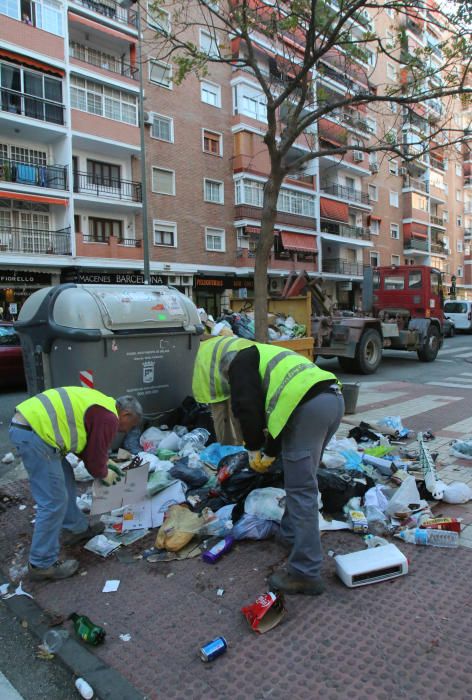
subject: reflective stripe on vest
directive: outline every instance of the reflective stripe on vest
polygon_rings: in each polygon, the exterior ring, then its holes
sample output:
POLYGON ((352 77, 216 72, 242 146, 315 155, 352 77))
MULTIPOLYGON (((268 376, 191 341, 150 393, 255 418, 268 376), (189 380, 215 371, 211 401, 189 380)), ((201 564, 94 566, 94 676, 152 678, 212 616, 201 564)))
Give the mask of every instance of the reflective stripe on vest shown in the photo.
POLYGON ((214 403, 224 401, 230 397, 230 389, 228 377, 229 368, 234 358, 239 351, 254 345, 253 341, 231 336, 220 336, 201 342, 195 362, 192 385, 193 394, 196 401, 200 403, 214 403))
POLYGON ((281 349, 276 346, 265 344, 256 344, 260 356, 259 371, 265 395, 265 402, 266 424, 270 435, 275 438, 280 434, 299 402, 311 387, 320 382, 330 380, 336 383, 338 378, 332 373, 321 369, 306 358, 292 351, 281 349))
POLYGON ((117 415, 115 399, 95 390, 81 387, 64 387, 47 390, 19 404, 16 409, 21 413, 42 440, 64 453, 70 452, 81 453, 87 444, 87 435, 84 420, 86 411, 93 405, 99 405, 117 415))

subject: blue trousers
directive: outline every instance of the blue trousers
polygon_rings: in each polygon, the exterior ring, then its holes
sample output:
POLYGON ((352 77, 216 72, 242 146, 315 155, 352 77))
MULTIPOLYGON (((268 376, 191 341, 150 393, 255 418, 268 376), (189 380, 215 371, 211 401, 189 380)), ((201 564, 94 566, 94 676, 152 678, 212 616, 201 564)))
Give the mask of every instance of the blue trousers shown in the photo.
POLYGON ((10 440, 19 453, 29 477, 32 495, 37 505, 36 517, 29 559, 32 565, 46 569, 58 560, 60 548, 60 533, 62 528, 75 533, 84 532, 88 526, 88 520, 76 505, 76 489, 73 469, 57 450, 46 443, 33 431, 21 429, 12 424, 9 431, 10 440))
POLYGON ((284 476, 284 486, 286 493, 286 507, 281 523, 281 535, 293 545, 286 567, 289 572, 314 579, 319 577, 322 559, 322 553, 319 529, 317 472, 324 449, 336 431, 344 413, 344 402, 342 394, 327 392, 317 396, 296 408, 283 431, 282 442, 282 453, 284 476))

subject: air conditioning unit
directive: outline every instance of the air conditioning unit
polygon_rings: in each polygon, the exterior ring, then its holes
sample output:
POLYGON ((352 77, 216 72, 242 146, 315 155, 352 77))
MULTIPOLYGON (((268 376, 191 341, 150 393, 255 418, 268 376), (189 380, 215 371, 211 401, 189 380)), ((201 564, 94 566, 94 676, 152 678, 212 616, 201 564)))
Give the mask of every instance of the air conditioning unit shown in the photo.
POLYGON ((143 118, 144 124, 148 124, 149 125, 153 124, 153 114, 150 112, 144 111, 143 116, 143 118))
POLYGON ((353 160, 356 162, 362 162, 364 159, 364 154, 363 152, 358 150, 354 150, 353 153, 353 160))
POLYGON ((283 289, 285 282, 286 281, 282 278, 271 278, 269 283, 269 287, 271 292, 281 292, 283 289))
POLYGON ((370 169, 372 173, 378 173, 379 171, 379 164, 377 163, 371 163, 370 165, 370 169))
POLYGON ((181 282, 181 280, 180 276, 170 275, 167 279, 169 285, 175 286, 179 286, 181 282))
POLYGON ((181 286, 191 286, 192 284, 192 276, 188 275, 182 275, 180 279, 181 279, 181 283, 180 281, 181 286))
POLYGON ((408 175, 408 171, 407 167, 400 167, 400 175, 404 176, 408 175))

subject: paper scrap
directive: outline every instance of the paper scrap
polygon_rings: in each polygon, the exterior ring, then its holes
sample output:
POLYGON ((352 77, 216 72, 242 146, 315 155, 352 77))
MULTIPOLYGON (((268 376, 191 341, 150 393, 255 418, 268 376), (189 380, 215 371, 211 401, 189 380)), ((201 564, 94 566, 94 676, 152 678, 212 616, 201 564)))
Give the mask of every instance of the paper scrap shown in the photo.
POLYGON ((225 591, 224 590, 223 588, 219 588, 217 591, 217 596, 221 597, 223 596, 225 591))
POLYGON ((8 583, 1 584, 0 587, 0 596, 3 596, 7 594, 8 590, 10 584, 7 582, 8 583))
POLYGON ((124 511, 123 518, 123 532, 130 530, 160 527, 163 522, 165 514, 170 506, 185 502, 186 485, 181 481, 177 481, 151 498, 144 498, 141 502, 132 504, 124 511))
POLYGON ((102 590, 103 593, 112 592, 116 592, 118 589, 120 585, 120 580, 107 580, 102 590))
POLYGON ((131 634, 127 633, 125 634, 120 634, 119 637, 122 641, 127 642, 129 642, 131 639, 131 634))
POLYGON ((23 504, 19 506, 19 510, 21 511, 25 510, 27 506, 23 504))
POLYGON ((109 539, 105 535, 101 534, 97 535, 91 539, 84 545, 84 549, 92 552, 100 556, 105 557, 109 556, 114 550, 121 546, 120 543, 115 542, 109 539))

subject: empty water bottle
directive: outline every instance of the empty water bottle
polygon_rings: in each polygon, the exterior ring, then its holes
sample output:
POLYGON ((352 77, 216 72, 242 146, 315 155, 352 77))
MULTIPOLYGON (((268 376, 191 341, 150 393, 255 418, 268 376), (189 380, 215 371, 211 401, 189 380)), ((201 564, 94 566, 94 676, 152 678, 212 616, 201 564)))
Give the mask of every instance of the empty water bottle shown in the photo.
POLYGON ((413 528, 401 531, 394 536, 400 538, 406 542, 421 545, 429 545, 439 547, 449 547, 451 548, 458 547, 459 543, 459 534, 456 532, 442 530, 413 528))
POLYGON ((203 450, 210 435, 209 431, 203 428, 196 428, 181 437, 183 445, 192 447, 195 450, 199 451, 203 450))
POLYGON ((389 522, 387 516, 377 507, 369 504, 365 509, 368 525, 368 530, 371 534, 380 536, 387 533, 389 530, 389 522))

